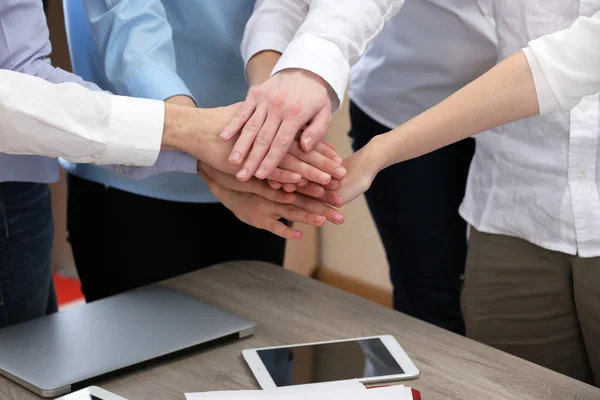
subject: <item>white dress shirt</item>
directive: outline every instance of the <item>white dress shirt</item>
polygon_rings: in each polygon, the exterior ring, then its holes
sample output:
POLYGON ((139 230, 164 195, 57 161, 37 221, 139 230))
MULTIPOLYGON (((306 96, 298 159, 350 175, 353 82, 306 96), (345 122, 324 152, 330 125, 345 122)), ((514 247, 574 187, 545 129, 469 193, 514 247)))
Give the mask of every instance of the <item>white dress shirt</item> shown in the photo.
POLYGON ((374 120, 391 129, 405 122, 438 103, 482 74, 495 65, 497 60, 496 37, 488 7, 482 10, 476 0, 407 0, 400 12, 389 21, 363 57, 352 70, 349 98, 374 120))
POLYGON ((7 70, 0 70, 0 154, 42 155, 53 158, 61 157, 74 162, 147 166, 153 165, 158 157, 161 145, 164 120, 164 102, 116 96, 102 92, 92 91, 76 83, 53 84, 41 78, 7 70))
POLYGON ((350 67, 356 63, 381 30, 385 22, 398 12, 405 0, 257 0, 254 12, 247 25, 242 46, 242 54, 246 64, 258 51, 273 50, 283 53, 272 74, 288 68, 301 68, 312 72, 323 78, 332 88, 332 104, 335 111, 343 100, 350 74, 350 67))
POLYGON ((517 52, 531 40, 558 31, 565 30, 533 41, 525 51, 533 74, 542 115, 502 126, 478 135, 476 153, 472 164, 465 198, 459 212, 472 226, 481 231, 518 237, 547 249, 584 257, 600 257, 600 197, 598 188, 600 164, 598 136, 600 132, 600 55, 600 0, 556 0, 512 2, 494 0, 493 14, 497 30, 499 59, 503 59, 517 52), (569 112, 560 111, 576 107, 569 112))

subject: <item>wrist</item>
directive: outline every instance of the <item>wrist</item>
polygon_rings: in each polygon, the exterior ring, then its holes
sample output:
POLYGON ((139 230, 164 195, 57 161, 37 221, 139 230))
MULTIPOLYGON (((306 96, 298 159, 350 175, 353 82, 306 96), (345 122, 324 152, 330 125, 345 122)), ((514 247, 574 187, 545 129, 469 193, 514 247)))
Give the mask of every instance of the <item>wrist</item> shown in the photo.
POLYGON ((390 166, 385 157, 386 151, 385 152, 386 141, 384 135, 378 135, 373 137, 364 148, 368 162, 367 161, 367 166, 369 173, 375 176, 382 170, 390 166))
POLYGON ((162 149, 174 149, 182 151, 195 146, 206 130, 204 127, 205 119, 202 115, 206 112, 202 109, 173 104, 165 103, 165 116, 162 141, 162 149))

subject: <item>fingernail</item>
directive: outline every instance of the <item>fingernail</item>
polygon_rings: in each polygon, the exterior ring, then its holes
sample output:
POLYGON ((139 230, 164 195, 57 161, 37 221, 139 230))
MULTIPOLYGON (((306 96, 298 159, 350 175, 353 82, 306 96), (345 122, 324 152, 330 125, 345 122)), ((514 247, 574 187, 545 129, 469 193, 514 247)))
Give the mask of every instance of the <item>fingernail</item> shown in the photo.
POLYGON ((248 177, 249 171, 245 168, 238 172, 237 177, 240 178, 244 178, 248 177))
POLYGON ((290 193, 286 193, 285 195, 285 199, 288 200, 293 200, 295 196, 293 195, 295 194, 290 193))
POLYGON ((331 181, 331 177, 329 174, 325 173, 320 173, 322 174, 319 174, 318 178, 321 183, 327 184, 331 181))
POLYGON ((300 238, 302 234, 300 234, 302 233, 297 231, 293 233, 293 236, 296 238, 300 238))
POLYGON ((228 131, 224 131, 218 136, 222 139, 227 139, 229 137, 229 133, 228 131))
POLYGON ((341 178, 345 177, 347 172, 345 168, 341 167, 337 167, 335 170, 335 172, 337 175, 337 176, 341 178))
POLYGON ((335 157, 334 156, 333 161, 339 164, 342 164, 343 162, 343 160, 339 157, 335 157))
POLYGON ((333 214, 333 219, 338 223, 343 221, 344 217, 341 213, 337 213, 337 212, 333 214))
POLYGON ((330 183, 330 184, 335 186, 336 185, 340 184, 341 181, 338 179, 332 179, 330 183))
POLYGON ((233 152, 231 155, 229 160, 233 162, 236 162, 240 160, 241 156, 242 155, 238 152, 233 152))
POLYGON ((312 150, 313 146, 314 146, 314 142, 312 138, 308 138, 304 140, 304 143, 305 147, 308 151, 312 150))
POLYGON ((325 219, 325 217, 321 216, 315 216, 314 218, 315 222, 320 223, 324 221, 325 219))
POLYGON ((338 204, 339 205, 343 204, 343 197, 338 195, 339 196, 335 196, 333 200, 334 202, 334 204, 338 204))
POLYGON ((261 166, 256 174, 256 176, 261 179, 262 179, 266 177, 266 168, 261 166))

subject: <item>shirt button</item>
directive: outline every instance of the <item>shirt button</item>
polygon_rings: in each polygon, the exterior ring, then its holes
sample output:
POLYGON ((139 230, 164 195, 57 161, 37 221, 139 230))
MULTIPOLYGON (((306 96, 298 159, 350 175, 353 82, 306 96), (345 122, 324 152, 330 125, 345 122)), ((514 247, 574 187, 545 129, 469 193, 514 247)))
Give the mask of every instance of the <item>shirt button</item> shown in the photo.
POLYGON ((581 180, 585 179, 586 175, 585 171, 583 170, 579 170, 577 174, 577 178, 581 180))
POLYGON ((123 168, 119 166, 119 167, 116 168, 116 172, 119 174, 123 174, 124 172, 123 168))
POLYGON ((579 109, 582 111, 587 111, 588 107, 587 101, 586 100, 582 100, 579 105, 579 109))

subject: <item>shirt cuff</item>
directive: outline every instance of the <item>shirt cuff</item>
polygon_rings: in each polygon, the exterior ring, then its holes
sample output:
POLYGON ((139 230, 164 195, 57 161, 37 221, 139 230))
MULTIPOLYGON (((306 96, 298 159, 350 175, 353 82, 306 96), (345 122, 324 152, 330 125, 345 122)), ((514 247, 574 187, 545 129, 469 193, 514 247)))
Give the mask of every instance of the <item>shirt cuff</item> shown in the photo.
POLYGON ((528 47, 522 50, 526 57, 530 67, 534 82, 539 105, 540 115, 549 113, 554 111, 561 110, 561 107, 548 82, 541 66, 532 48, 528 47))
POLYGON ((283 54, 290 41, 280 35, 269 33, 259 35, 251 37, 246 45, 245 43, 242 49, 242 56, 246 66, 252 57, 263 51, 272 50, 283 54))
POLYGON ((197 174, 197 159, 185 153, 177 151, 162 151, 159 155, 154 166, 148 167, 114 166, 108 166, 107 169, 110 169, 120 175, 139 180, 144 179, 157 174, 171 172, 181 172, 193 174, 197 174))
POLYGON ((330 86, 330 95, 332 98, 332 111, 337 111, 343 102, 350 75, 350 65, 338 47, 334 44, 324 39, 308 34, 303 34, 295 39, 288 45, 279 61, 276 65, 272 73, 273 74, 285 69, 296 68, 310 71, 318 75, 326 81, 330 86))
POLYGON ((153 166, 159 154, 162 141, 165 113, 165 102, 153 100, 119 96, 110 96, 111 102, 111 112, 109 124, 107 145, 104 153, 96 163, 101 164, 116 164, 146 166, 153 166))
POLYGON ((137 70, 130 74, 123 81, 127 83, 120 93, 130 96, 158 100, 164 100, 177 95, 184 95, 189 97, 197 104, 197 102, 185 83, 178 74, 171 69, 159 64, 154 64, 137 70))

